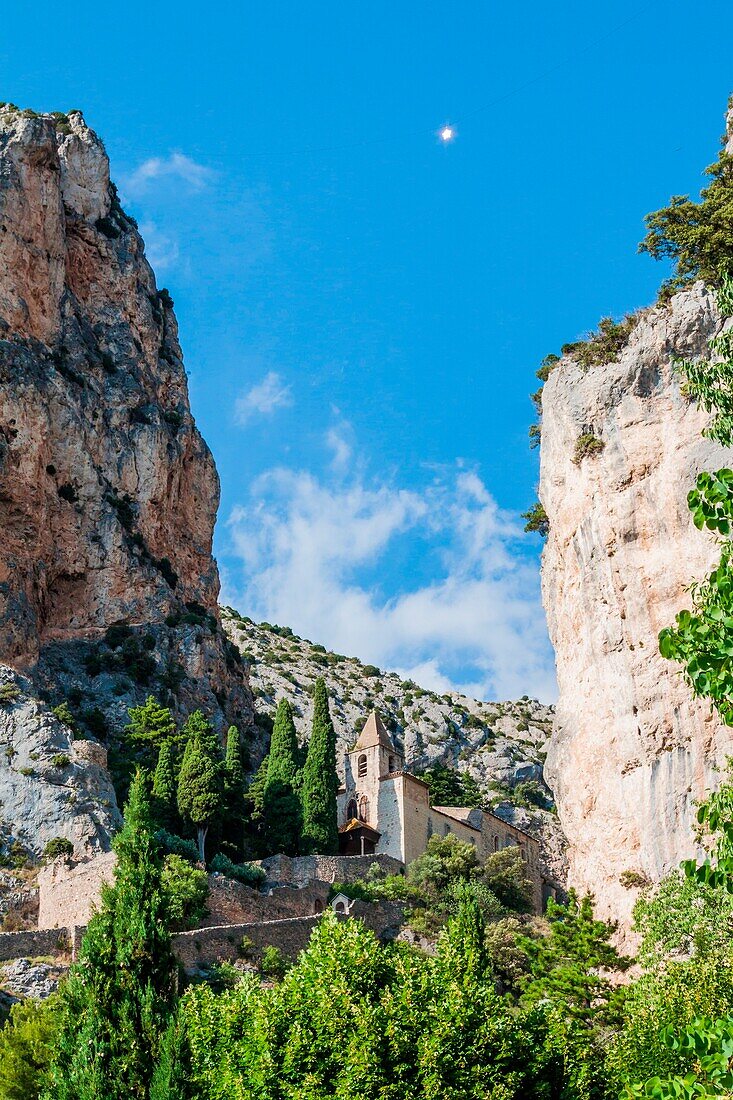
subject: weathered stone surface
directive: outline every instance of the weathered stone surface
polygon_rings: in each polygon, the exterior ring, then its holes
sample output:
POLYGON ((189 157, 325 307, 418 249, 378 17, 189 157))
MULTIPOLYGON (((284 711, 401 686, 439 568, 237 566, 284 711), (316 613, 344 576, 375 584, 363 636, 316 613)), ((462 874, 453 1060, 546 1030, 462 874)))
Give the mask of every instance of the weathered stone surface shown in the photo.
POLYGON ((5 964, 0 970, 0 985, 5 993, 9 994, 13 999, 18 1000, 27 998, 42 999, 55 992, 65 968, 54 966, 21 958, 5 964))
POLYGON ((658 634, 689 601, 687 585, 708 572, 720 555, 712 538, 695 530, 685 500, 699 470, 732 464, 733 454, 701 436, 707 416, 682 393, 672 357, 702 355, 719 322, 712 296, 698 285, 674 296, 668 306, 643 311, 618 362, 585 370, 566 357, 551 373, 543 392, 540 496, 551 522, 542 568, 544 602, 557 660, 559 700, 546 768, 569 844, 570 883, 595 893, 600 915, 619 917, 627 926, 637 890, 624 888, 619 879, 626 870, 656 880, 691 852, 694 803, 717 780, 715 769, 733 749, 733 731, 722 726, 706 703, 694 701, 676 666, 658 655, 658 634), (573 464, 576 438, 590 430, 604 442, 603 451, 573 464))
POLYGON ((220 729, 235 720, 244 731, 252 724, 251 697, 243 669, 231 653, 217 620, 218 569, 210 551, 220 488, 213 460, 192 419, 173 305, 166 291, 159 292, 136 225, 119 206, 103 145, 77 112, 64 120, 0 109, 0 661, 23 675, 23 702, 0 713, 0 734, 12 755, 0 760, 0 828, 4 842, 19 840, 36 855, 51 836, 65 835, 82 847, 105 847, 118 813, 103 770, 90 749, 73 749, 66 732, 32 691, 52 705, 76 697, 78 718, 91 714, 87 732, 123 729, 128 707, 150 693, 165 696, 179 715, 202 705, 220 729), (152 667, 140 668, 119 646, 94 665, 109 626, 124 622, 152 667), (48 758, 62 752, 73 756, 70 769, 55 771, 48 758))

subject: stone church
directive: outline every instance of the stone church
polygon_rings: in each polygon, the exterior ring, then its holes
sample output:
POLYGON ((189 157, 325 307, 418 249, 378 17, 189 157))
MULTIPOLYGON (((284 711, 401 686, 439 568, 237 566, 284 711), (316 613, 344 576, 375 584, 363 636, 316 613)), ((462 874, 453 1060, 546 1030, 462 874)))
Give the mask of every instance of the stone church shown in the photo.
POLYGON ((343 855, 385 854, 408 864, 424 852, 431 835, 453 835, 473 844, 481 861, 500 849, 514 845, 519 847, 527 865, 528 876, 534 881, 540 910, 542 905, 543 882, 539 864, 540 845, 535 838, 491 813, 478 808, 431 806, 428 784, 406 771, 403 758, 377 713, 372 712, 362 730, 354 747, 345 756, 345 782, 338 792, 340 851, 343 855))

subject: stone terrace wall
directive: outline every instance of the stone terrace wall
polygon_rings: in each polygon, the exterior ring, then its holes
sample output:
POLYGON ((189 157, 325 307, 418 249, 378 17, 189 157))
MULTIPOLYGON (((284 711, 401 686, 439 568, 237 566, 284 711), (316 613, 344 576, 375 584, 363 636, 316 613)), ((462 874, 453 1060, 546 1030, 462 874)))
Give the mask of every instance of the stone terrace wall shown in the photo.
MULTIPOLYGON (((173 936, 173 950, 187 972, 210 967, 221 961, 233 962, 242 957, 242 941, 245 937, 251 941, 253 955, 257 956, 268 946, 276 946, 289 959, 294 960, 307 945, 311 935, 320 918, 320 914, 279 920, 252 922, 214 927, 204 927, 188 932, 178 933, 173 936)), ((369 903, 355 900, 349 914, 335 914, 340 921, 357 917, 381 939, 394 939, 399 931, 402 919, 402 907, 393 903, 369 903)))
POLYGON ((44 929, 86 924, 91 916, 93 906, 98 902, 102 884, 112 881, 116 856, 112 851, 95 856, 93 859, 73 864, 60 859, 41 869, 38 876, 39 900, 38 927, 44 929))
POLYGON ((217 874, 211 874, 209 878, 209 895, 207 901, 208 914, 202 922, 202 927, 216 927, 226 924, 236 924, 260 921, 271 921, 294 917, 312 916, 322 911, 326 907, 329 891, 329 883, 317 881, 303 887, 289 886, 276 886, 266 894, 217 874))
POLYGON ((31 958, 47 955, 55 955, 68 952, 71 948, 71 941, 68 930, 64 928, 52 928, 48 929, 0 933, 0 962, 24 957, 31 958))
POLYGON ((316 880, 328 883, 339 882, 351 882, 365 877, 372 865, 377 864, 387 874, 397 874, 404 870, 404 866, 400 860, 384 854, 360 856, 330 856, 318 855, 295 857, 290 857, 280 854, 259 861, 266 873, 269 881, 303 886, 316 880))
POLYGON ((290 959, 294 959, 306 947, 312 932, 320 917, 316 915, 268 922, 252 922, 214 927, 207 927, 188 932, 178 933, 173 936, 173 950, 184 968, 189 971, 210 967, 221 961, 233 962, 243 957, 241 946, 245 936, 253 945, 253 952, 259 955, 266 946, 276 946, 290 959))

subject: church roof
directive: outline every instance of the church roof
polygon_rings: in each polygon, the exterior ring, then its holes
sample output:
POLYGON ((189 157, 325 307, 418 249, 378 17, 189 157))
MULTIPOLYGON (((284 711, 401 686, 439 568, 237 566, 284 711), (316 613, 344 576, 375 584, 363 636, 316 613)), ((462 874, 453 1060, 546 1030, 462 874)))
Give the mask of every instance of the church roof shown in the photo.
POLYGON ((359 751, 380 746, 392 752, 396 751, 394 744, 377 711, 375 709, 369 716, 360 734, 353 751, 359 751))

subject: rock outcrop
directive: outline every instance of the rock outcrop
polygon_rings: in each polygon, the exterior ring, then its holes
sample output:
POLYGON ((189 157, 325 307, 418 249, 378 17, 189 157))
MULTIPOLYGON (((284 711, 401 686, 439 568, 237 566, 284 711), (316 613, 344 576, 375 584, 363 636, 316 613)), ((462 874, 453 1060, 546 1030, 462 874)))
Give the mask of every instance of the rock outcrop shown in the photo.
POLYGON ((49 707, 67 701, 82 732, 101 739, 124 725, 127 707, 150 692, 165 697, 180 714, 202 704, 220 726, 235 720, 244 730, 252 721, 251 698, 243 669, 221 630, 217 612, 218 571, 210 550, 220 490, 214 462, 192 419, 172 302, 166 290, 158 290, 135 223, 120 207, 104 147, 80 115, 40 116, 0 106, 0 661, 21 677, 23 703, 11 703, 0 713, 4 758, 0 764, 0 828, 37 854, 50 831, 104 846, 118 810, 95 765, 69 749, 70 730, 47 713, 49 707), (76 821, 64 829, 54 820, 63 790, 77 793, 65 812, 76 821), (61 784, 47 761, 65 753, 74 761, 61 784), (23 761, 22 783, 13 762, 23 761))
POLYGON ((568 356, 553 369, 543 391, 540 497, 551 522, 542 568, 544 602, 557 660, 559 699, 546 770, 569 842, 570 883, 595 893, 600 915, 618 917, 627 926, 640 883, 657 880, 693 850, 694 803, 716 779, 716 769, 733 749, 733 731, 722 726, 707 703, 694 700, 677 666, 658 655, 658 634, 689 601, 688 584, 706 575, 720 555, 713 538, 695 530, 685 500, 698 471, 732 464, 733 455, 700 435, 708 417, 685 396, 672 364, 673 357, 702 355, 720 323, 712 296, 699 284, 672 297, 669 303, 642 312, 617 362, 583 369, 568 356), (575 453, 578 438, 593 434, 600 443, 583 459, 575 453))

